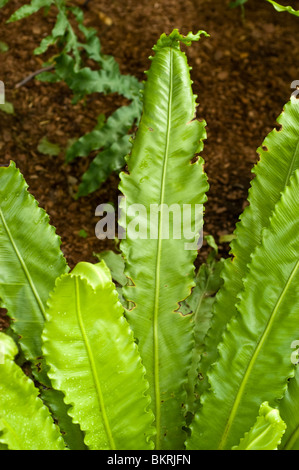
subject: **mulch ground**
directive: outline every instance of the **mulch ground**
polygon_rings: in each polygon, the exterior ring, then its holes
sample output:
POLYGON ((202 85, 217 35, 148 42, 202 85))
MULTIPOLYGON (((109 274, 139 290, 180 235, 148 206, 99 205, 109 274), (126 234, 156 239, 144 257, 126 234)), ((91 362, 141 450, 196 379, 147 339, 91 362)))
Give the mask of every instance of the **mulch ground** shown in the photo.
MULTIPOLYGON (((198 96, 198 117, 207 120, 207 137, 202 154, 210 186, 205 216, 205 233, 214 236, 222 256, 228 256, 228 244, 221 242, 223 235, 232 233, 245 204, 252 174, 251 170, 258 158, 256 150, 276 123, 276 118, 291 95, 291 81, 299 79, 298 62, 298 18, 285 13, 277 13, 270 4, 262 0, 248 0, 243 21, 240 9, 229 10, 228 1, 217 0, 91 0, 84 9, 86 25, 97 29, 104 53, 113 55, 119 63, 122 73, 135 75, 140 81, 146 78, 144 72, 150 65, 148 58, 152 53, 152 47, 163 32, 169 33, 176 27, 184 34, 202 29, 211 35, 186 50, 192 70, 193 90, 198 96)), ((104 113, 107 117, 123 102, 120 96, 91 95, 85 103, 72 104, 72 93, 63 83, 51 84, 32 80, 22 87, 16 88, 17 84, 30 74, 40 68, 46 57, 33 56, 33 51, 44 37, 50 33, 55 21, 54 13, 45 18, 42 11, 17 23, 5 24, 10 15, 25 2, 11 0, 0 12, 0 40, 8 44, 10 50, 0 54, 0 78, 6 85, 6 97, 15 107, 15 115, 0 113, 0 165, 6 165, 13 159, 26 178, 30 191, 48 213, 62 240, 62 249, 71 267, 81 260, 95 262, 94 252, 113 247, 110 241, 100 241, 95 236, 95 208, 102 202, 117 201, 118 189, 118 176, 113 174, 99 190, 87 197, 75 201, 73 195, 90 160, 81 158, 66 166, 63 151, 56 157, 43 156, 37 149, 39 141, 44 137, 65 149, 69 140, 82 135, 95 127, 97 115, 104 113), (87 232, 87 239, 77 235, 83 229, 87 232)), ((74 0, 72 4, 82 6, 84 0, 74 0)), ((299 1, 292 1, 292 6, 299 10, 299 1)), ((204 245, 200 256, 204 259, 207 249, 204 245)))

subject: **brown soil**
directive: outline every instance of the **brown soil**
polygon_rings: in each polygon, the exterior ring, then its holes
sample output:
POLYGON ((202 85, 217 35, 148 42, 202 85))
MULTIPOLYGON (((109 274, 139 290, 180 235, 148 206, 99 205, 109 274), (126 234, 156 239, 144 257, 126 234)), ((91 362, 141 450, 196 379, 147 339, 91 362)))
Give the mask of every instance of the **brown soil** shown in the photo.
MULTIPOLYGON (((297 57, 298 49, 298 19, 286 13, 278 13, 264 0, 248 0, 244 22, 239 9, 229 10, 228 1, 218 0, 101 0, 91 0, 84 9, 86 25, 96 27, 101 40, 103 52, 114 56, 120 65, 121 73, 134 75, 141 80, 145 79, 144 71, 151 65, 148 59, 152 52, 152 47, 163 32, 169 33, 176 27, 184 34, 202 29, 211 35, 186 50, 192 70, 193 88, 199 99, 198 117, 206 120, 208 137, 202 154, 210 184, 205 219, 205 232, 213 235, 218 243, 221 235, 231 233, 245 204, 252 174, 251 170, 257 159, 256 150, 267 134, 275 125, 275 121, 291 94, 290 83, 299 78, 297 57)), ((98 191, 85 198, 75 201, 72 195, 88 164, 89 159, 79 159, 71 165, 65 165, 63 152, 57 157, 44 156, 37 151, 38 142, 45 136, 65 149, 69 139, 81 136, 93 128, 100 112, 108 116, 124 101, 118 96, 90 96, 86 104, 71 105, 72 94, 63 83, 51 84, 32 80, 16 90, 16 84, 41 67, 45 57, 33 56, 33 50, 52 29, 55 17, 52 13, 46 18, 41 11, 26 19, 13 24, 6 24, 7 17, 25 2, 12 0, 0 12, 0 39, 9 45, 9 51, 0 54, 1 65, 0 78, 6 85, 6 99, 14 104, 16 115, 1 114, 0 143, 0 165, 6 165, 13 159, 28 181, 30 191, 48 213, 62 240, 62 248, 71 267, 81 260, 95 262, 94 253, 113 246, 111 242, 98 240, 94 233, 96 222, 95 209, 99 203, 113 201, 117 198, 118 176, 114 174, 98 191), (83 228, 89 236, 85 239, 77 234, 83 228)), ((220 243, 220 255, 228 256, 228 244, 220 243)), ((292 6, 299 10, 299 1, 293 0, 292 6)), ((73 4, 82 5, 84 0, 73 0, 73 4)))

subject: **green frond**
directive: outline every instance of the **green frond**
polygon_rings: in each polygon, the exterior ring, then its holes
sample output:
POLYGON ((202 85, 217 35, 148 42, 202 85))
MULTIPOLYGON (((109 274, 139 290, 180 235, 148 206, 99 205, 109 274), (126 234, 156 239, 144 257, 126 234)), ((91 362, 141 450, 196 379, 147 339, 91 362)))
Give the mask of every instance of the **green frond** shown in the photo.
POLYGON ((268 402, 264 402, 260 407, 258 416, 255 423, 249 431, 241 439, 239 445, 233 447, 232 450, 277 450, 286 428, 286 424, 281 418, 278 410, 269 406, 268 402))
POLYGON ((18 352, 18 348, 11 338, 0 331, 0 443, 8 446, 8 450, 61 450, 65 449, 65 443, 47 408, 39 397, 39 391, 34 385, 33 381, 25 375, 21 368, 14 362, 14 358, 18 352))
POLYGON ((214 306, 211 327, 206 338, 206 354, 201 363, 200 370, 203 380, 199 383, 200 394, 210 386, 207 380, 207 369, 217 360, 218 354, 217 348, 226 325, 237 312, 236 305, 239 293, 243 287, 243 280, 247 274, 249 264, 256 248, 260 246, 263 230, 269 226, 271 216, 275 206, 285 188, 289 185, 291 177, 299 166, 299 101, 292 97, 277 120, 280 130, 274 129, 265 139, 262 145, 258 148, 259 160, 252 171, 255 175, 251 183, 248 199, 249 204, 243 212, 234 232, 235 237, 231 243, 231 258, 226 259, 222 270, 223 286, 218 292, 214 306))
MULTIPOLYGON (((205 203, 208 186, 202 158, 193 163, 192 159, 203 147, 202 141, 206 136, 204 123, 195 119, 195 97, 192 92, 191 83, 186 57, 179 47, 181 37, 176 31, 167 38, 163 35, 158 42, 145 85, 142 116, 131 153, 127 160, 128 173, 121 173, 120 191, 124 194, 120 224, 127 229, 126 238, 120 242, 126 265, 125 272, 132 284, 123 288, 123 296, 135 307, 125 313, 137 339, 141 355, 146 369, 157 427, 156 449, 182 449, 184 444, 185 434, 183 430, 186 398, 187 370, 192 365, 193 329, 192 316, 178 313, 179 303, 189 295, 194 284, 194 261, 197 255, 197 240, 201 227, 201 221, 196 212, 196 205, 201 206, 205 203), (183 210, 184 204, 192 208, 190 219, 192 235, 188 237, 184 232, 183 210), (169 215, 177 209, 173 217, 180 227, 171 227, 169 215), (137 225, 134 205, 137 201, 140 209, 137 225)), ((199 39, 200 34, 194 36, 190 34, 187 40, 199 39)))
POLYGON ((152 449, 152 443, 148 440, 154 432, 152 425, 154 417, 148 409, 149 405, 148 385, 144 377, 145 373, 132 332, 123 314, 123 310, 107 267, 103 262, 96 265, 80 262, 72 272, 59 278, 48 302, 47 320, 43 334, 43 349, 47 363, 50 367, 49 375, 55 388, 62 391, 65 396, 65 402, 71 406, 69 411, 74 423, 78 423, 85 434, 85 443, 90 449, 99 450, 111 449, 129 450, 152 449))
POLYGON ((0 167, 1 186, 0 191, 0 296, 9 315, 13 320, 11 326, 13 330, 19 337, 19 342, 26 358, 32 363, 35 373, 39 374, 36 365, 40 361, 41 351, 41 335, 45 319, 45 313, 46 303, 50 292, 54 287, 56 278, 69 270, 60 247, 61 242, 55 231, 54 227, 49 224, 49 217, 44 210, 39 207, 37 202, 28 190, 28 186, 20 172, 12 161, 10 167, 0 167))
POLYGON ((264 229, 260 246, 256 249, 248 268, 248 273, 244 281, 244 288, 239 295, 238 313, 228 324, 218 348, 219 352, 218 361, 209 369, 208 377, 211 388, 201 396, 201 407, 192 425, 192 435, 188 443, 188 449, 229 449, 244 432, 249 428, 256 416, 260 404, 268 399, 270 406, 276 406, 286 392, 288 379, 294 375, 294 366, 290 359, 290 346, 293 340, 299 337, 298 311, 299 301, 299 292, 297 288, 299 280, 299 227, 298 208, 299 186, 299 168, 294 173, 276 205, 268 227, 264 229))

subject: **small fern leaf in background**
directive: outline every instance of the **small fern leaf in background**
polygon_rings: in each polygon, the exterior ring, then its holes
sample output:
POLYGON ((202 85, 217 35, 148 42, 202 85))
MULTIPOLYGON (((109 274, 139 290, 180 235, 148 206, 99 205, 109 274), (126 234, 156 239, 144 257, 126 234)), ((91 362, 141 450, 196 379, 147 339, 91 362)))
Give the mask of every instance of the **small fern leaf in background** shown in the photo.
MULTIPOLYGON (((139 122, 142 107, 140 96, 143 85, 137 78, 131 75, 123 75, 120 71, 119 65, 113 56, 102 54, 101 43, 96 29, 86 26, 83 11, 80 7, 74 6, 63 0, 33 0, 19 8, 9 17, 8 22, 13 22, 21 20, 35 13, 43 7, 47 15, 51 7, 56 14, 56 21, 50 34, 43 38, 39 46, 34 51, 34 55, 45 54, 50 47, 56 46, 57 52, 54 56, 47 59, 46 67, 36 76, 37 80, 53 83, 64 81, 73 92, 73 104, 91 94, 95 93, 106 94, 117 94, 132 102, 130 104, 122 106, 110 116, 101 133, 94 129, 83 136, 71 138, 74 144, 66 150, 66 158, 68 162, 77 157, 89 155, 92 150, 99 151, 88 170, 83 176, 77 195, 78 197, 85 196, 99 188, 112 172, 118 172, 125 164, 125 157, 130 150, 131 146, 128 133, 139 122), (94 62, 94 67, 86 66, 86 59, 94 62)), ((4 6, 8 0, 1 0, 0 8, 4 6)))

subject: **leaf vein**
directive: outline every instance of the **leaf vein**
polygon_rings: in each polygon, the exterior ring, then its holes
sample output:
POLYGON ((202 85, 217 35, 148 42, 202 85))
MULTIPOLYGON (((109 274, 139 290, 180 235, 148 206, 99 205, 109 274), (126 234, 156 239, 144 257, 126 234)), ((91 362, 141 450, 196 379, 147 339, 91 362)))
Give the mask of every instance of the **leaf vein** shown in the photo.
POLYGON ((273 324, 276 315, 281 303, 287 292, 290 286, 295 275, 299 268, 299 260, 298 260, 291 272, 286 284, 281 293, 277 301, 271 314, 267 324, 250 360, 245 372, 241 383, 237 393, 224 431, 218 449, 222 449, 225 444, 235 416, 238 408, 240 404, 242 396, 251 372, 254 366, 256 360, 264 344, 273 324))
POLYGON ((80 329, 82 334, 88 357, 91 369, 98 401, 99 405, 100 412, 103 418, 104 427, 112 450, 116 450, 116 448, 109 422, 105 407, 104 399, 99 378, 98 376, 97 369, 92 349, 88 340, 88 337, 85 329, 81 311, 80 295, 79 290, 79 282, 78 277, 75 277, 75 285, 76 307, 76 312, 79 324, 80 329))

